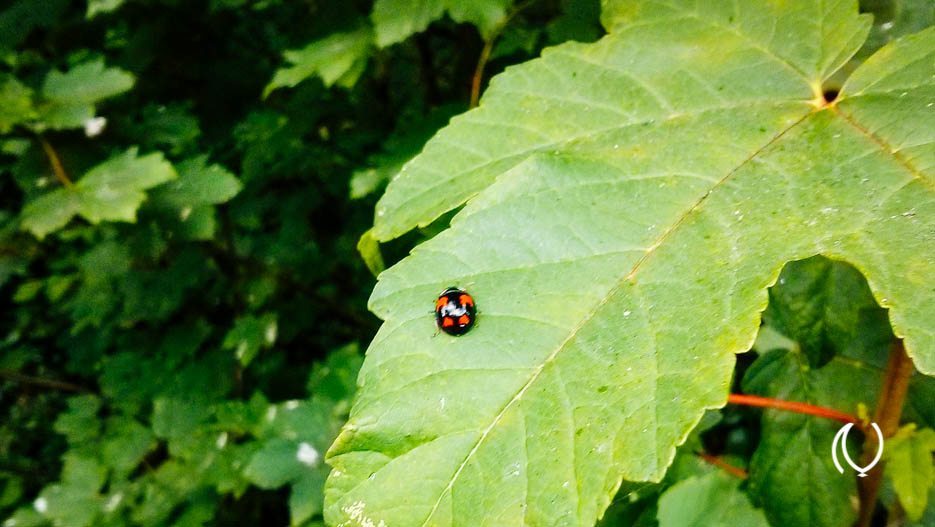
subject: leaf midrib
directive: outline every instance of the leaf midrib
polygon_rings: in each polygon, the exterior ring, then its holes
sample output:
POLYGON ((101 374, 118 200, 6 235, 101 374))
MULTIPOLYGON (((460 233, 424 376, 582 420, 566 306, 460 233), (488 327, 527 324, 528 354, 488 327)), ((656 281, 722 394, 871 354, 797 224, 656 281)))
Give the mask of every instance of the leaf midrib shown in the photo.
POLYGON ((635 263, 629 272, 608 289, 606 293, 569 333, 567 337, 536 367, 530 377, 496 415, 489 426, 483 431, 471 449, 460 464, 446 486, 442 491, 421 526, 426 527, 437 510, 446 494, 450 493, 456 480, 491 432, 513 406, 535 382, 543 371, 579 332, 625 283, 633 278, 642 266, 655 252, 684 222, 689 215, 702 205, 709 195, 734 175, 744 166, 812 115, 824 109, 805 112, 801 117, 779 132, 731 169, 688 207, 657 239, 635 263))

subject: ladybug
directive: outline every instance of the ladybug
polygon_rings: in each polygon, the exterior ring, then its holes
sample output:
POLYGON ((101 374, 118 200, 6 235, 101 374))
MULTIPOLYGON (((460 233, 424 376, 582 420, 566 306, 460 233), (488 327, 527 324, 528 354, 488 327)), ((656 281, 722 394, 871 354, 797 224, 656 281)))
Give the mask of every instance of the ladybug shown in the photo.
POLYGON ((449 287, 438 296, 435 306, 435 313, 436 323, 439 329, 452 336, 459 336, 465 334, 474 326, 476 318, 476 309, 473 297, 465 291, 456 287, 449 287))

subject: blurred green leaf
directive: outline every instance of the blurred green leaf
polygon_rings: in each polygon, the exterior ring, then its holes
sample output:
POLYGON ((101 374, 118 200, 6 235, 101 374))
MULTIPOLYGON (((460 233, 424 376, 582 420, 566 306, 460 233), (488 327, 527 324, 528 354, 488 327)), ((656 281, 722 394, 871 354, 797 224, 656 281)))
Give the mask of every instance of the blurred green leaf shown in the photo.
POLYGON ((357 245, 357 250, 367 267, 374 276, 379 275, 385 269, 385 265, 382 255, 379 242, 372 236, 372 232, 369 230, 360 236, 357 245))
POLYGON ((930 0, 860 0, 861 11, 871 13, 875 19, 867 40, 855 58, 864 60, 887 43, 906 35, 920 31, 935 23, 935 4, 930 0))
POLYGON ((291 400, 271 407, 266 414, 266 426, 259 434, 261 438, 283 438, 312 444, 319 451, 323 451, 330 443, 336 433, 339 425, 331 411, 331 404, 326 401, 291 400))
POLYGON ((322 513, 323 499, 323 489, 325 482, 325 474, 321 471, 307 471, 297 482, 293 483, 289 498, 290 525, 294 527, 300 526, 316 515, 322 513))
POLYGON ((183 211, 192 209, 199 206, 219 204, 230 200, 241 190, 242 185, 233 174, 220 165, 216 164, 208 164, 207 156, 199 156, 175 164, 179 177, 154 189, 150 194, 150 199, 158 206, 170 207, 176 210, 183 211))
MULTIPOLYGON (((781 410, 764 410, 761 422, 761 439, 750 463, 750 490, 761 504, 773 525, 809 525, 817 527, 847 527, 854 521, 856 512, 850 503, 856 497, 855 478, 841 478, 833 464, 829 450, 840 424, 834 421, 781 410)), ((860 403, 870 408, 875 404, 882 376, 878 370, 861 366, 845 359, 835 359, 820 368, 811 368, 803 354, 777 349, 760 356, 747 371, 743 380, 744 390, 758 395, 828 407, 855 414, 860 403)))
POLYGON ((916 521, 910 521, 907 523, 907 527, 928 527, 935 524, 935 487, 931 487, 929 493, 927 500, 928 505, 925 510, 921 518, 916 521))
POLYGON ((7 521, 12 522, 13 526, 18 527, 45 527, 47 523, 46 519, 37 511, 35 509, 33 505, 28 508, 20 509, 15 512, 7 521))
POLYGON ((143 150, 154 149, 160 149, 173 156, 178 156, 197 149, 198 141, 202 134, 199 121, 187 104, 149 104, 140 111, 138 116, 125 116, 124 121, 119 121, 121 130, 127 134, 129 140, 139 144, 143 150))
POLYGON ((45 0, 38 2, 34 0, 15 0, 11 2, 5 2, 0 15, 0 52, 18 45, 35 29, 48 27, 56 23, 69 4, 69 0, 45 0))
POLYGON ((187 399, 181 399, 173 397, 161 397, 153 401, 152 430, 156 436, 163 438, 178 438, 191 435, 195 432, 199 425, 206 421, 211 412, 210 408, 204 401, 187 399))
POLYGON ((899 501, 910 520, 917 521, 921 519, 927 507, 929 495, 935 485, 935 467, 933 459, 935 452, 935 430, 929 428, 917 429, 915 425, 910 424, 902 427, 895 436, 887 441, 883 456, 887 463, 885 473, 892 482, 899 501))
POLYGON ((68 401, 68 409, 59 415, 54 426, 55 431, 65 436, 70 444, 81 444, 95 439, 99 436, 101 426, 98 415, 101 405, 100 397, 92 395, 81 395, 72 397, 68 401))
POLYGON ((13 296, 13 301, 19 303, 28 302, 35 298, 37 294, 41 291, 44 285, 43 281, 29 281, 21 284, 17 289, 13 296))
POLYGON ((359 199, 381 190, 390 179, 402 169, 403 165, 417 154, 436 131, 448 123, 452 116, 466 109, 461 105, 445 105, 432 110, 426 115, 421 115, 412 122, 401 124, 382 144, 380 152, 369 157, 367 161, 368 168, 356 171, 352 174, 350 182, 350 198, 359 199))
POLYGON ((0 75, 0 134, 10 133, 14 126, 34 119, 37 115, 32 100, 32 91, 12 76, 0 75))
POLYGON ((363 72, 372 48, 372 32, 367 26, 347 33, 338 33, 312 43, 301 49, 285 51, 283 55, 285 59, 291 66, 277 70, 269 84, 264 89, 263 98, 267 97, 272 91, 282 87, 294 87, 304 80, 314 75, 320 77, 325 86, 337 85, 348 88, 353 86, 363 72))
POLYGON ((234 326, 226 335, 223 342, 223 347, 234 351, 237 360, 244 366, 248 365, 257 355, 261 349, 269 348, 275 344, 278 332, 277 318, 275 314, 268 313, 258 317, 250 315, 237 319, 234 326))
POLYGON ((45 488, 34 502, 36 511, 51 520, 53 524, 68 527, 85 527, 93 524, 102 507, 99 491, 106 481, 106 469, 94 459, 69 453, 65 455, 61 484, 54 484, 45 488))
POLYGON ((329 401, 335 403, 350 401, 356 391, 356 379, 363 360, 359 347, 356 343, 351 343, 330 352, 324 361, 314 366, 307 383, 307 389, 313 399, 320 401, 329 401))
POLYGON ((101 453, 103 462, 117 474, 124 477, 137 467, 146 455, 156 447, 156 441, 152 431, 134 419, 129 417, 121 416, 110 418, 107 422, 101 453))
POLYGON ((86 17, 89 19, 94 18, 96 15, 111 12, 119 8, 124 4, 125 0, 89 0, 87 10, 86 17))
POLYGON ((229 201, 241 190, 242 184, 234 175, 218 164, 207 165, 207 156, 199 156, 175 164, 180 177, 152 190, 149 195, 152 207, 167 217, 165 221, 167 228, 173 228, 186 239, 195 240, 210 240, 215 234, 217 222, 214 205, 229 201))
POLYGON ((877 305, 863 276, 854 267, 842 262, 835 262, 823 257, 814 257, 804 260, 791 262, 785 266, 775 286, 770 289, 770 303, 764 314, 764 322, 797 342, 813 367, 822 365, 837 353, 879 365, 885 364, 888 349, 893 337, 885 310, 877 305))
POLYGON ((279 487, 300 477, 310 468, 298 459, 302 445, 308 445, 293 440, 274 438, 267 442, 260 450, 256 452, 245 470, 246 477, 255 484, 262 488, 270 489, 279 487))
POLYGON ((49 72, 45 79, 42 90, 42 95, 46 102, 40 106, 40 120, 44 126, 55 129, 62 129, 79 127, 95 116, 95 105, 100 101, 122 93, 133 87, 135 80, 134 76, 124 70, 106 67, 102 58, 74 66, 65 73, 55 70, 49 72))
POLYGON ((507 7, 512 4, 512 0, 477 0, 470 2, 451 0, 376 0, 371 17, 378 46, 385 47, 405 40, 408 36, 425 30, 429 24, 439 19, 446 13, 456 22, 474 24, 485 38, 505 19, 507 7))
POLYGON ((712 472, 704 476, 697 476, 682 480, 664 492, 659 500, 658 518, 660 527, 682 527, 686 526, 727 527, 739 526, 750 527, 768 527, 769 525, 762 511, 753 507, 744 492, 739 489, 741 480, 721 472, 712 472))
POLYGON ((71 186, 57 189, 40 196, 27 204, 22 211, 22 227, 41 239, 50 233, 62 228, 77 214, 94 224, 104 221, 135 222, 137 209, 146 198, 145 190, 175 178, 177 173, 159 152, 138 157, 135 147, 92 168, 78 181, 71 186))

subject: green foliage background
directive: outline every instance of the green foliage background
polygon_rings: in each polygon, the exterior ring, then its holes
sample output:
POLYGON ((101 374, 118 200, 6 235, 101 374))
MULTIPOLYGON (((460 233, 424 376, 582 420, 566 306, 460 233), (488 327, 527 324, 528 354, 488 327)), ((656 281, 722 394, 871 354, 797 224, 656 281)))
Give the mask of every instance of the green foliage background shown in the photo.
MULTIPOLYGON (((14 0, 0 3, 0 427, 0 516, 8 525, 321 525, 326 452, 347 417, 363 352, 380 323, 365 307, 377 271, 444 227, 446 219, 381 247, 368 235, 376 200, 388 180, 452 116, 467 110, 472 78, 486 40, 496 37, 484 78, 567 40, 591 42, 603 35, 598 0, 541 0, 516 6, 506 0, 450 1, 124 0, 14 0)), ((823 442, 835 427, 804 427, 801 416, 765 415, 761 428, 757 412, 730 409, 707 416, 661 484, 625 486, 602 523, 606 525, 706 523, 704 495, 721 500, 746 525, 793 524, 804 516, 786 507, 789 500, 832 507, 847 503, 854 486, 818 480, 814 489, 779 488, 783 476, 754 470, 790 441, 823 442), (727 478, 693 458, 703 448, 752 467, 749 485, 727 478)), ((876 306, 858 272, 819 258, 789 267, 772 296, 760 358, 744 379, 745 390, 825 404, 837 380, 851 377, 856 391, 878 376, 891 335, 884 311, 876 306), (817 368, 791 385, 770 383, 774 371, 806 369, 817 368)), ((933 23, 927 3, 880 1, 862 4, 879 16, 859 60, 892 39, 933 23)), ((917 522, 933 517, 926 485, 903 480, 894 486, 917 522)), ((908 415, 922 429, 933 426, 930 383, 914 382, 908 415)), ((854 515, 846 509, 824 525, 839 525, 854 515)), ((903 441, 925 455, 909 429, 903 441)), ((753 359, 741 359, 737 380, 753 359)))
MULTIPOLYGON (((485 34, 504 18, 509 2, 490 2, 489 9, 448 17, 444 6, 410 25, 406 2, 386 2, 378 15, 368 1, 123 0, 19 0, 0 3, 0 414, 0 518, 12 518, 16 525, 89 525, 316 524, 321 518, 324 454, 346 416, 363 350, 379 324, 365 307, 374 279, 357 250, 357 241, 372 223, 374 204, 387 177, 454 114, 467 109, 472 76, 485 34), (54 151, 74 189, 56 179, 44 144, 54 151), (94 135, 95 117, 107 119, 102 131, 94 135)), ((535 56, 542 47, 571 38, 590 40, 600 35, 597 1, 544 1, 513 22, 494 50, 488 74, 535 56)), ((425 233, 383 249, 388 261, 397 259, 425 233)))

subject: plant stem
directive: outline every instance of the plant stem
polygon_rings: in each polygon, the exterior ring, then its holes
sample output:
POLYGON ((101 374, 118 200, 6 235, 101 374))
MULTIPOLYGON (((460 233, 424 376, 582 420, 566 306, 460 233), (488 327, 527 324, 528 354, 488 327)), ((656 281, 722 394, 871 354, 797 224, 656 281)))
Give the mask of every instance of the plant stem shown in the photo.
POLYGON ((59 156, 49 141, 43 135, 37 135, 38 140, 49 160, 53 172, 57 180, 65 187, 70 188, 74 185, 72 181, 67 174, 59 156))
POLYGON ((697 456, 706 462, 721 469, 734 476, 741 479, 747 479, 748 475, 747 471, 743 469, 730 464, 726 462, 719 457, 703 452, 696 452, 697 456))
POLYGON ((728 403, 741 405, 770 408, 790 411, 798 413, 822 417, 838 421, 844 423, 853 423, 863 428, 861 421, 855 416, 830 408, 804 403, 743 394, 729 394, 728 399, 728 403))
POLYGON ((496 40, 511 20, 521 11, 530 5, 534 0, 528 0, 515 6, 513 10, 493 29, 489 37, 485 41, 484 46, 479 56, 478 60, 472 80, 470 100, 470 108, 476 107, 479 101, 480 89, 484 71, 486 64, 489 60, 492 48, 496 40))
MULTIPOLYGON (((911 377, 914 371, 912 362, 906 353, 902 340, 895 340, 891 347, 883 384, 873 418, 880 428, 884 438, 890 438, 897 432, 911 377)), ((858 483, 860 508, 857 527, 870 527, 885 467, 881 462, 875 469, 867 473, 867 477, 859 478, 858 483)), ((878 447, 876 434, 867 434, 862 455, 862 463, 867 463, 872 460, 878 447)))
POLYGON ((4 369, 0 369, 0 378, 6 379, 23 384, 27 384, 47 388, 64 391, 80 393, 86 393, 91 391, 83 387, 67 382, 26 375, 10 370, 4 369))

